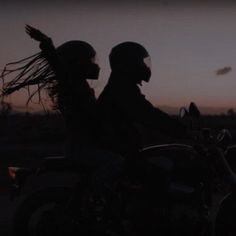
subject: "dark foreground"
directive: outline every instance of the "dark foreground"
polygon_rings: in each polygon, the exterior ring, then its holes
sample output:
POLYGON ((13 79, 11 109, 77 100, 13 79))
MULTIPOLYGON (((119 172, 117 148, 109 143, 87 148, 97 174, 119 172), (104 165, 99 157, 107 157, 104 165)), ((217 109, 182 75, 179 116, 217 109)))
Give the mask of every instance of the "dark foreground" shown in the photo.
POLYGON ((1 156, 0 165, 0 236, 7 236, 11 235, 12 223, 14 212, 16 208, 16 202, 11 200, 10 199, 11 182, 8 175, 8 171, 7 167, 9 166, 30 167, 34 167, 39 166, 44 157, 49 156, 63 155, 63 150, 61 145, 47 145, 43 144, 45 145, 17 146, 13 145, 9 146, 3 145, 5 146, 0 146, 0 158, 1 156))
MULTIPOLYGON (((27 167, 38 166, 44 157, 49 156, 54 156, 63 155, 63 145, 65 136, 63 123, 60 117, 55 115, 53 116, 35 116, 24 115, 20 116, 13 116, 6 119, 0 119, 0 177, 0 236, 10 236, 12 225, 12 220, 16 206, 16 204, 10 200, 9 192, 11 183, 8 175, 7 166, 22 166, 27 167)), ((202 122, 204 127, 209 127, 215 130, 219 130, 223 128, 229 128, 233 135, 233 143, 236 143, 236 117, 222 116, 215 117, 204 117, 202 122)), ((212 214, 213 219, 217 209, 217 203, 212 214)))
POLYGON ((3 236, 7 236, 11 235, 12 222, 13 214, 14 214, 15 204, 10 200, 10 196, 9 192, 10 184, 7 174, 7 170, 2 168, 0 168, 1 172, 0 173, 0 235, 3 236))

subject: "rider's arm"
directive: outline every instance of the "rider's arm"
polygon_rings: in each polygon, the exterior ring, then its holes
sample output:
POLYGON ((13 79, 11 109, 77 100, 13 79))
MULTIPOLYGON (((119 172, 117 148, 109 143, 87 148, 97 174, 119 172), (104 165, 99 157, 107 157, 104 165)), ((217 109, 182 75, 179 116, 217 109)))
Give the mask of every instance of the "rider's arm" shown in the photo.
POLYGON ((187 131, 187 129, 182 123, 168 115, 168 114, 153 106, 150 102, 146 100, 144 95, 142 95, 138 87, 136 88, 137 89, 132 91, 132 96, 130 96, 129 102, 125 101, 123 103, 127 113, 137 122, 158 130, 172 137, 177 138, 185 138, 188 136, 187 131))
POLYGON ((52 38, 48 38, 40 42, 40 45, 39 45, 42 51, 43 55, 47 60, 52 69, 58 80, 60 80, 60 78, 64 78, 67 76, 66 72, 66 68, 64 64, 59 58, 52 40, 50 39, 52 38))
POLYGON ((26 33, 30 35, 29 36, 40 43, 39 46, 41 48, 43 56, 45 57, 52 69, 58 80, 60 80, 60 78, 64 78, 66 75, 66 70, 65 66, 60 59, 57 54, 57 52, 54 46, 52 39, 37 29, 31 26, 27 25, 26 26, 26 33))

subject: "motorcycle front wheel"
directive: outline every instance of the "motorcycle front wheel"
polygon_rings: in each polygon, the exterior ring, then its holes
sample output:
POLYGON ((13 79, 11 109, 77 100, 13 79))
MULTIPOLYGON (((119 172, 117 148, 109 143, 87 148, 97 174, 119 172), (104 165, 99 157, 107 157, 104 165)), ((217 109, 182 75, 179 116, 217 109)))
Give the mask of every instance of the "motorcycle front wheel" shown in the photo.
POLYGON ((60 211, 65 204, 70 198, 73 190, 71 188, 61 187, 50 188, 41 190, 30 195, 20 204, 16 211, 13 221, 13 225, 12 236, 20 236, 22 235, 27 236, 37 236, 58 235, 59 228, 57 219, 61 216, 57 214, 58 209, 60 211))
POLYGON ((236 226, 235 222, 236 212, 236 206, 235 197, 236 197, 235 193, 230 193, 232 194, 228 194, 222 201, 216 218, 215 225, 215 235, 218 236, 231 236, 236 235, 236 226))

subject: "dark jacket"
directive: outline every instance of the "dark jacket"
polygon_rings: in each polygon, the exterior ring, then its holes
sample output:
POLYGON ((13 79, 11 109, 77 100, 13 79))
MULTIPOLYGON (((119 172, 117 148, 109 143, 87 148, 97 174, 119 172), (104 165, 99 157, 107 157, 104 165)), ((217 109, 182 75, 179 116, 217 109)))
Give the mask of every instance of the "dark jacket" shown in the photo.
POLYGON ((68 64, 63 57, 59 57, 57 51, 54 46, 51 40, 43 41, 40 46, 42 50, 44 56, 47 60, 51 67, 55 75, 55 82, 51 90, 54 98, 56 98, 55 104, 62 114, 64 118, 66 126, 68 145, 67 155, 73 155, 74 150, 81 148, 94 147, 95 132, 96 126, 95 122, 96 103, 96 99, 94 91, 89 85, 87 81, 83 78, 84 79, 79 78, 77 70, 80 70, 76 64, 74 66, 72 63, 68 64), (70 152, 73 154, 68 154, 70 152))
POLYGON ((101 130, 103 143, 107 146, 107 148, 117 152, 123 154, 136 149, 142 147, 142 138, 137 125, 145 126, 175 138, 181 138, 186 137, 186 128, 178 121, 154 106, 149 102, 141 92, 139 87, 126 78, 120 78, 112 73, 108 83, 99 97, 97 103, 100 118, 102 122, 101 130))

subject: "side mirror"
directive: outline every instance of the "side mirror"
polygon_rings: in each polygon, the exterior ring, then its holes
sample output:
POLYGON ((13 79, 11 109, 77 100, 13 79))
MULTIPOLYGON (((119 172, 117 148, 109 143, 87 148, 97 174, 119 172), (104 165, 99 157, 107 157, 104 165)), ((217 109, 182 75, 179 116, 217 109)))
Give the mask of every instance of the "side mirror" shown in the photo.
POLYGON ((179 116, 180 118, 184 118, 188 116, 189 114, 189 113, 185 107, 181 107, 179 111, 179 116))
POLYGON ((227 129, 223 129, 217 134, 216 141, 217 143, 222 145, 225 146, 229 145, 231 143, 233 138, 231 132, 227 129))

